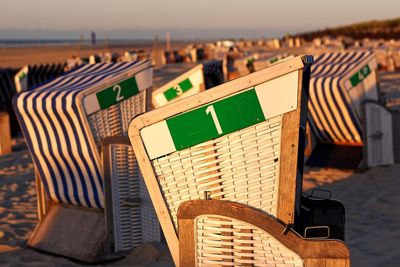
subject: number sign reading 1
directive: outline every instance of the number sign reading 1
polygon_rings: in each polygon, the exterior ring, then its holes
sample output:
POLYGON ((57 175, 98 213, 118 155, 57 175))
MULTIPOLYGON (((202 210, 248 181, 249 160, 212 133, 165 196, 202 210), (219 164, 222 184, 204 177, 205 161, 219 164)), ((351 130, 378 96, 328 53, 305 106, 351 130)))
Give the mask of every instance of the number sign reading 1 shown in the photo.
POLYGON ((139 91, 137 83, 135 77, 131 77, 117 84, 103 90, 97 93, 96 94, 99 105, 101 109, 107 108, 113 105, 138 93, 139 91))
POLYGON ((360 83, 371 73, 371 69, 370 69, 369 65, 365 65, 364 67, 352 76, 351 75, 350 80, 352 87, 354 87, 358 85, 360 83))
POLYGON ((168 102, 174 99, 182 94, 187 91, 193 88, 193 85, 189 79, 185 79, 185 80, 170 88, 163 93, 168 102))
POLYGON ((177 150, 181 150, 203 142, 247 127, 266 120, 265 119, 262 108, 259 102, 255 89, 252 89, 230 97, 173 117, 166 120, 167 125, 174 144, 177 150))

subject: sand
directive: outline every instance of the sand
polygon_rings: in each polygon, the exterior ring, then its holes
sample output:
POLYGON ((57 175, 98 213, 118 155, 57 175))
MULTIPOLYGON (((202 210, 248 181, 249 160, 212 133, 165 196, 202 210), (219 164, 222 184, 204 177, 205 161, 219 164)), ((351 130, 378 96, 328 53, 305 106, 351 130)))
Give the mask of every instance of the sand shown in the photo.
MULTIPOLYGON (((374 168, 358 173, 354 171, 322 168, 305 168, 303 191, 310 191, 313 187, 328 189, 333 192, 333 198, 338 199, 343 202, 346 208, 346 242, 350 249, 352 266, 397 266, 400 259, 400 249, 398 243, 400 239, 400 232, 398 227, 400 223, 400 165, 392 165, 394 166, 374 168)), ((37 222, 36 201, 34 186, 34 172, 32 163, 27 150, 20 146, 19 150, 7 155, 0 156, 0 266, 84 266, 64 258, 40 253, 26 247, 26 240, 32 232, 37 222)), ((131 254, 123 260, 101 265, 106 266, 174 266, 165 244, 145 244, 133 250, 131 254)))
MULTIPOLYGON (((106 52, 117 53, 121 54, 126 51, 139 50, 141 49, 146 50, 150 49, 153 45, 152 41, 145 42, 143 41, 138 42, 115 44, 105 45, 107 44, 99 44, 94 49, 89 45, 78 46, 78 44, 74 45, 54 45, 42 46, 20 47, 0 47, 0 68, 12 67, 13 68, 19 68, 28 64, 34 65, 35 64, 52 63, 65 62, 65 60, 73 56, 88 57, 93 54, 97 54, 106 52)), ((180 41, 178 42, 172 42, 172 49, 181 49, 188 45, 188 42, 180 41)), ((165 44, 160 41, 158 45, 162 46, 165 44)))

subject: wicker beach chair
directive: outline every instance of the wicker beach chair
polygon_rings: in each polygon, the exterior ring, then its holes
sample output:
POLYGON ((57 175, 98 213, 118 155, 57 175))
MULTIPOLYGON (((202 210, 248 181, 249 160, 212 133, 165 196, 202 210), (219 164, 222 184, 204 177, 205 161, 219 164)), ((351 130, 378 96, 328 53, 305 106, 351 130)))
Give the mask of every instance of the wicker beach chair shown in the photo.
POLYGON ((129 122, 136 115, 145 111, 146 90, 152 86, 152 69, 148 61, 138 62, 106 63, 81 66, 31 91, 25 92, 14 98, 14 106, 31 155, 34 162, 37 175, 38 208, 40 221, 28 244, 37 249, 89 262, 93 262, 117 257, 142 242, 159 240, 160 234, 159 225, 142 178, 139 171, 133 151, 126 136, 129 122))
POLYGON ((364 160, 367 166, 385 165, 393 163, 392 129, 390 116, 383 106, 371 105, 367 103, 373 101, 378 102, 379 98, 376 69, 377 65, 374 54, 370 51, 325 53, 317 57, 311 69, 310 87, 309 120, 312 131, 317 143, 325 143, 329 144, 364 147, 364 160), (381 135, 377 132, 376 127, 381 124, 386 126, 379 131, 381 135), (374 118, 370 116, 371 111, 375 114, 374 118), (377 157, 377 153, 382 156, 377 157))
POLYGON ((157 108, 176 101, 183 98, 193 95, 220 84, 224 83, 222 61, 218 60, 214 60, 199 64, 184 73, 162 85, 162 86, 156 89, 152 93, 152 101, 153 107, 157 108))
POLYGON ((176 265, 179 265, 178 208, 184 201, 207 198, 233 201, 250 206, 268 214, 288 225, 293 225, 295 214, 299 209, 302 175, 303 141, 307 110, 307 92, 310 57, 297 57, 216 87, 211 90, 189 97, 139 116, 132 121, 129 127, 129 137, 169 247, 176 265))
POLYGON ((303 238, 270 215, 249 206, 228 201, 214 200, 193 200, 182 203, 178 210, 179 247, 180 261, 180 266, 267 266, 276 267, 280 266, 291 267, 313 266, 324 267, 332 266, 339 267, 350 267, 349 252, 347 247, 342 241, 336 240, 308 239, 303 238))

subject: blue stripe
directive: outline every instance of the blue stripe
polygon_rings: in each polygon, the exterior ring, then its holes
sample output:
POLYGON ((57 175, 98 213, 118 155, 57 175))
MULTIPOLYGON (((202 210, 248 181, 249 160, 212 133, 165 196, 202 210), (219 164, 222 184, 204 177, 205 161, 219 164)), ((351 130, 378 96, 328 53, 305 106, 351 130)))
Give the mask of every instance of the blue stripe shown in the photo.
MULTIPOLYGON (((312 81, 310 90, 313 90, 317 99, 308 103, 316 110, 314 105, 319 105, 322 115, 317 112, 313 115, 310 115, 310 120, 313 126, 314 131, 319 131, 316 135, 323 139, 322 129, 319 129, 314 120, 321 122, 321 118, 318 116, 323 116, 328 124, 328 126, 332 131, 332 135, 325 131, 325 134, 332 139, 341 140, 333 130, 333 122, 340 133, 344 138, 347 141, 357 142, 356 138, 350 129, 350 127, 346 122, 344 116, 340 111, 336 96, 334 94, 334 86, 336 86, 339 95, 347 110, 351 120, 361 139, 362 137, 362 130, 360 126, 359 121, 356 117, 352 108, 344 94, 344 88, 341 88, 340 83, 349 70, 354 68, 363 60, 372 54, 372 52, 361 52, 363 53, 354 52, 352 53, 332 53, 329 55, 324 54, 317 58, 314 65, 312 66, 312 70, 316 70, 311 73, 312 81), (327 100, 326 90, 330 90, 334 104, 332 107, 327 100), (351 140, 344 133, 344 128, 339 127, 337 120, 341 120, 346 129, 351 136, 351 140), (320 80, 323 89, 321 94, 318 93, 317 84, 320 80), (330 122, 327 118, 327 113, 330 113, 332 117, 337 119, 335 121, 330 122), (322 109, 321 101, 325 101, 328 110, 322 109), (335 117, 333 113, 333 109, 339 110, 339 117, 335 117), (325 82, 330 78, 328 88, 326 88, 325 82), (339 65, 339 68, 334 67, 339 65)), ((324 140, 328 142, 333 140, 324 140)))

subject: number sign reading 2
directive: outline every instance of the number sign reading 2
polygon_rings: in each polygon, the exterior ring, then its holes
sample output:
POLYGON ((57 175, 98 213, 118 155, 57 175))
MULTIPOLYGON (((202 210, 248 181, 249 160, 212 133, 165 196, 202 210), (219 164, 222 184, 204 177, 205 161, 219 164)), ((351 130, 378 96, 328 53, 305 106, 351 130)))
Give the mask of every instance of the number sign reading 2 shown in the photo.
POLYGON ((255 90, 251 89, 244 92, 221 100, 176 116, 166 120, 167 125, 176 149, 181 150, 192 146, 250 126, 266 120, 265 119, 262 108, 260 104, 255 90))
POLYGON ((116 104, 121 101, 130 97, 138 93, 139 92, 137 82, 135 77, 131 77, 117 84, 103 90, 97 93, 96 94, 99 105, 102 110, 116 104))

